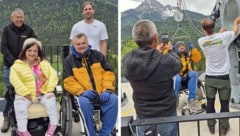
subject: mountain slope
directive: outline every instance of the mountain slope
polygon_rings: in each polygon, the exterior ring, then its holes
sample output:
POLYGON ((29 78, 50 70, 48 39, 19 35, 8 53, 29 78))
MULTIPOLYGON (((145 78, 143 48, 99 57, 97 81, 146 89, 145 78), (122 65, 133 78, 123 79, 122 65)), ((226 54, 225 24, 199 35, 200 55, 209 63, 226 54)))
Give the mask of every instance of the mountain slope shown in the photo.
POLYGON ((206 17, 207 16, 205 16, 201 14, 186 10, 182 10, 185 16, 183 21, 178 23, 173 18, 174 13, 178 10, 177 7, 172 6, 168 5, 165 6, 158 1, 156 0, 144 0, 139 6, 134 9, 127 10, 121 13, 121 26, 122 40, 125 40, 131 38, 131 31, 132 27, 136 21, 143 19, 148 19, 158 23, 155 24, 158 26, 159 30, 164 30, 164 32, 169 32, 170 34, 174 34, 174 33, 178 28, 179 27, 190 27, 189 24, 190 23, 194 24, 194 27, 197 27, 200 31, 199 20, 206 17))

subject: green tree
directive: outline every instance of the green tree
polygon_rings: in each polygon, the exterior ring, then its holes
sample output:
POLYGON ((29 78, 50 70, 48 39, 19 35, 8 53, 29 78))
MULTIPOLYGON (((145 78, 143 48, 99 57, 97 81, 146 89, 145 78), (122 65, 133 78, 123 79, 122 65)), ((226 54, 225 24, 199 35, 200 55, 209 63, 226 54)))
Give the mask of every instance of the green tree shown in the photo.
MULTIPOLYGON (((132 40, 125 40, 127 41, 123 41, 122 44, 121 53, 122 57, 121 61, 125 55, 134 49, 138 48, 138 45, 132 40)), ((123 67, 123 63, 121 66, 121 76, 125 75, 124 74, 123 67)))

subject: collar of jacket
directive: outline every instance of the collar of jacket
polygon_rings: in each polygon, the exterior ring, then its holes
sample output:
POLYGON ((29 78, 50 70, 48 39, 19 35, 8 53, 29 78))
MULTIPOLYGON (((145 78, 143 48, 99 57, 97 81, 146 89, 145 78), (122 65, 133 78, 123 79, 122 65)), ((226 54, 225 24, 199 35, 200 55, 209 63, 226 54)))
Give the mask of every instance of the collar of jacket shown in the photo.
POLYGON ((90 54, 91 49, 91 45, 89 45, 87 50, 82 54, 79 54, 75 49, 73 45, 71 45, 70 48, 71 51, 74 56, 74 57, 78 58, 82 58, 88 56, 89 52, 90 54))
POLYGON ((188 57, 188 53, 189 52, 185 51, 182 53, 178 53, 178 55, 180 58, 183 57, 188 57))
POLYGON ((11 24, 12 28, 20 32, 24 30, 26 26, 23 22, 23 25, 20 27, 16 27, 13 22, 11 24))
POLYGON ((153 49, 151 47, 141 46, 139 46, 139 49, 144 50, 153 49))

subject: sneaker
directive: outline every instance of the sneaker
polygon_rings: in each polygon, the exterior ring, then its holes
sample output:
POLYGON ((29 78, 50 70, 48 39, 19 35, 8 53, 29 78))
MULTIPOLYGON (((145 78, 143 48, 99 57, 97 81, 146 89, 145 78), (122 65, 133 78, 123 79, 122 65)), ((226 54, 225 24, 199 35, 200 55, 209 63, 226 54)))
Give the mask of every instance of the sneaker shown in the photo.
POLYGON ((16 130, 16 131, 18 135, 19 136, 31 136, 31 134, 27 131, 22 132, 17 129, 16 130))
POLYGON ((57 127, 58 126, 49 124, 48 127, 48 129, 45 135, 46 136, 54 136, 54 133, 57 127))
POLYGON ((229 128, 221 128, 220 131, 220 136, 226 136, 226 135, 229 130, 229 128))
POLYGON ((197 111, 202 109, 201 106, 197 101, 198 100, 193 99, 189 99, 188 102, 189 108, 194 111, 197 111))
POLYGON ((4 119, 3 123, 1 127, 1 131, 2 133, 6 133, 9 129, 10 125, 10 121, 9 117, 4 117, 4 119))
POLYGON ((215 126, 208 126, 209 130, 209 131, 213 136, 215 133, 215 126))

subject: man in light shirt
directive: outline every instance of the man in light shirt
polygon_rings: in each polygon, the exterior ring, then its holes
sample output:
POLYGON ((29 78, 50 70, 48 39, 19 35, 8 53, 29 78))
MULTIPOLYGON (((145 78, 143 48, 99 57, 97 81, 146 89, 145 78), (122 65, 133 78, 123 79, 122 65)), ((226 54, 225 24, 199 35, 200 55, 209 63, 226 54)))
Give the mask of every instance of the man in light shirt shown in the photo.
MULTIPOLYGON (((230 65, 228 49, 231 43, 236 37, 239 30, 238 25, 240 22, 240 17, 237 17, 234 21, 233 27, 232 31, 220 31, 220 33, 215 33, 214 30, 215 26, 215 22, 210 19, 206 18, 201 21, 202 30, 206 36, 199 38, 198 43, 203 52, 206 59, 206 74, 205 85, 207 101, 206 113, 215 113, 215 109, 214 105, 215 101, 215 96, 218 91, 221 105, 221 109, 220 112, 229 112, 229 104, 231 93, 231 88, 229 74, 230 65)), ((226 134, 230 128, 228 119, 220 119, 220 131, 221 135, 226 135, 226 134)), ((215 133, 215 128, 216 120, 208 120, 208 125, 210 133, 213 134, 215 133)))
POLYGON ((105 24, 100 21, 96 19, 94 19, 94 15, 95 11, 94 4, 93 2, 84 2, 82 6, 82 13, 84 17, 84 19, 80 21, 73 25, 70 35, 70 40, 72 40, 74 36, 80 33, 84 33, 88 37, 89 45, 91 45, 92 49, 98 50, 99 51, 104 55, 106 56, 107 52, 107 43, 108 35, 107 30, 105 24))

